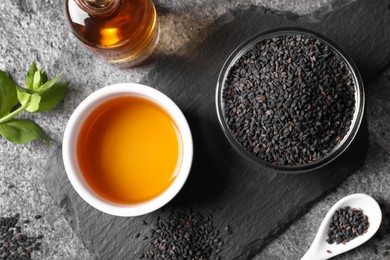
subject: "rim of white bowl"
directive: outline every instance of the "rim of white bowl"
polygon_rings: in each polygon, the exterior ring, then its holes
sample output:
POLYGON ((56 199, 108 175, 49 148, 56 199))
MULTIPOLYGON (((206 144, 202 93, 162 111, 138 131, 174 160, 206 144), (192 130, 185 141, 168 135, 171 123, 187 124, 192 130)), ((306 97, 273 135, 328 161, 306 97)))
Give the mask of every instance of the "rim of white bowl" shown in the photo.
POLYGON ((154 211, 165 205, 175 197, 184 185, 188 177, 191 168, 193 156, 193 143, 191 131, 187 121, 184 115, 180 109, 171 99, 161 92, 148 86, 136 83, 120 83, 104 87, 96 91, 83 100, 75 110, 69 120, 64 133, 62 152, 65 169, 69 180, 76 191, 88 204, 101 211, 115 216, 132 217, 146 214, 154 211), (172 118, 176 123, 182 139, 182 155, 181 166, 173 182, 165 191, 154 198, 145 202, 129 205, 116 204, 103 199, 90 188, 84 179, 77 161, 77 152, 76 154, 78 135, 81 128, 88 115, 101 104, 111 99, 123 96, 133 96, 142 97, 150 100, 161 106, 172 118))

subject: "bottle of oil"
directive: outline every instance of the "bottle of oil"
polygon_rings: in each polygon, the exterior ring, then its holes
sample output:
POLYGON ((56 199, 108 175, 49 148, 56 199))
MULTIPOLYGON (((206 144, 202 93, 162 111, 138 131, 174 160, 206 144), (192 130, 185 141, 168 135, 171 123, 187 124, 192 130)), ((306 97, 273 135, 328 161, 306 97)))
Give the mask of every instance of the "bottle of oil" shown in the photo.
POLYGON ((106 60, 112 63, 120 64, 124 66, 134 66, 145 60, 153 51, 157 44, 159 36, 159 27, 155 7, 152 0, 65 0, 65 10, 66 18, 73 33, 85 46, 94 52, 97 56, 106 60))

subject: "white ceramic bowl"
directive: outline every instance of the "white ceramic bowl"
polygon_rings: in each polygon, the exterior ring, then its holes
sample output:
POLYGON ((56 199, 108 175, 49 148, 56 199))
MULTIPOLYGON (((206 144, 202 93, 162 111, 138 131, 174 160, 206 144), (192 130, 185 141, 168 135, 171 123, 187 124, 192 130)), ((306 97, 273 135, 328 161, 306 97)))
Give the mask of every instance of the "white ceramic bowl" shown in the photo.
POLYGON ((189 174, 192 162, 193 154, 193 144, 191 132, 187 121, 182 112, 174 102, 164 94, 153 88, 144 85, 133 83, 123 83, 108 86, 100 89, 89 96, 76 108, 69 120, 65 130, 62 149, 64 166, 68 177, 72 185, 79 195, 88 203, 92 206, 101 211, 112 215, 121 216, 138 216, 152 212, 163 206, 173 199, 183 186, 189 174), (84 179, 78 164, 77 155, 77 143, 79 132, 86 118, 100 105, 111 99, 125 96, 133 96, 145 98, 154 102, 163 108, 172 118, 176 123, 182 138, 183 150, 181 166, 175 179, 171 185, 162 193, 156 197, 146 202, 136 204, 126 205, 115 204, 104 199, 97 195, 88 185, 84 179))

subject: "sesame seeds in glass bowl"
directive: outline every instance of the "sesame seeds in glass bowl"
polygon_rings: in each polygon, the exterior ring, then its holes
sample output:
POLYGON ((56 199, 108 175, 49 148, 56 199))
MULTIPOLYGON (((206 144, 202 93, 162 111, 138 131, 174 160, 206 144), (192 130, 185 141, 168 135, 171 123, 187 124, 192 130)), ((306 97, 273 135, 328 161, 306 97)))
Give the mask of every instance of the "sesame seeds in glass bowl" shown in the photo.
POLYGON ((230 143, 245 157, 268 169, 288 173, 297 173, 315 170, 331 162, 346 150, 356 135, 362 120, 364 108, 364 92, 363 85, 359 72, 351 59, 338 47, 323 36, 305 29, 297 28, 281 28, 256 35, 243 43, 231 54, 223 66, 218 79, 216 95, 217 112, 222 129, 230 143))

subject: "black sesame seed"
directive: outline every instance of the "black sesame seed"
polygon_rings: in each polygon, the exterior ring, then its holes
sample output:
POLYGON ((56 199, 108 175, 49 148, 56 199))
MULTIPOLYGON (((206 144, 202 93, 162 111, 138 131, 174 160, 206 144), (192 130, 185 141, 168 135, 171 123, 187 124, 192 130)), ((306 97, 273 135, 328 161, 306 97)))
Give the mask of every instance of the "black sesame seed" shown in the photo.
POLYGON ((223 242, 218 236, 219 232, 214 226, 212 219, 212 215, 207 215, 205 216, 196 211, 180 209, 171 212, 171 214, 165 218, 159 218, 153 229, 152 227, 149 246, 142 256, 148 259, 219 259, 219 255, 222 250, 223 242))
POLYGON ((352 74, 342 57, 326 44, 310 36, 298 35, 290 35, 265 39, 257 44, 239 58, 229 71, 222 91, 223 115, 226 123, 235 140, 240 143, 242 147, 259 158, 275 165, 303 165, 313 163, 330 153, 342 140, 349 130, 354 112, 355 98, 355 87, 352 74))
POLYGON ((328 237, 326 240, 327 243, 332 244, 335 242, 338 244, 342 243, 344 244, 355 238, 360 235, 366 232, 369 226, 368 217, 364 215, 362 209, 352 209, 347 206, 336 211, 331 219, 331 222, 329 226, 328 237))
MULTIPOLYGON (((41 243, 32 244, 32 241, 36 241, 37 238, 32 236, 28 237, 22 232, 22 227, 17 224, 21 216, 17 213, 11 217, 0 217, 0 259, 31 259, 31 252, 34 250, 39 250, 41 243)), ((41 235, 37 237, 44 237, 41 235)))

